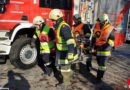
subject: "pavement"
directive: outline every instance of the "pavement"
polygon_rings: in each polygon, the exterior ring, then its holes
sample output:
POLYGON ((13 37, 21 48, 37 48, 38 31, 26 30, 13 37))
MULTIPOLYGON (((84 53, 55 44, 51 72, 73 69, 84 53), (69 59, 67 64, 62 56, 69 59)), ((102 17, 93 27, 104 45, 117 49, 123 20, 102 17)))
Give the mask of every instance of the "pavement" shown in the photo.
MULTIPOLYGON (((71 84, 67 90, 130 90, 128 87, 127 80, 130 79, 130 44, 125 44, 120 47, 116 47, 116 49, 112 52, 112 56, 108 62, 107 69, 107 70, 103 79, 103 84, 101 87, 97 87, 96 82, 95 84, 96 78, 96 71, 98 67, 97 64, 96 59, 94 56, 92 63, 93 67, 90 73, 86 71, 86 67, 84 62, 79 64, 81 68, 80 71, 76 76, 71 79, 71 84)), ((8 59, 6 64, 0 64, 0 90, 64 90, 59 87, 55 87, 55 83, 56 85, 58 82, 57 78, 54 76, 49 77, 51 78, 45 78, 41 75, 43 72, 39 66, 37 65, 34 67, 30 69, 26 70, 21 70, 16 68, 12 65, 11 65, 9 60, 8 59), (6 89, 1 89, 4 88, 6 89)))

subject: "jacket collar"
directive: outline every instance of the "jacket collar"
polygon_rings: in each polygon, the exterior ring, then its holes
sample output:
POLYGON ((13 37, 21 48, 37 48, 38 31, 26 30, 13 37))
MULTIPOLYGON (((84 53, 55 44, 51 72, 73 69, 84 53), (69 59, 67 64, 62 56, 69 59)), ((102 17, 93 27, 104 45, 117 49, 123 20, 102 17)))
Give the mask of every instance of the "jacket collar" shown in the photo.
POLYGON ((61 17, 60 19, 56 21, 56 25, 54 25, 54 28, 57 30, 59 26, 59 25, 63 20, 61 17))

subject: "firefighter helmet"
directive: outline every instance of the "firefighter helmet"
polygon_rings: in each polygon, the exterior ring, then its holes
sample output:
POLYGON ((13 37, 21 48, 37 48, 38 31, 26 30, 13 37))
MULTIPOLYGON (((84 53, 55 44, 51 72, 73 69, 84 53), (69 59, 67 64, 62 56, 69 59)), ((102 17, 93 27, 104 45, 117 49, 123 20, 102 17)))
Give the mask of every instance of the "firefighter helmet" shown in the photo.
POLYGON ((104 23, 109 21, 108 15, 106 14, 100 14, 98 17, 99 22, 104 23))
POLYGON ((33 20, 33 24, 35 24, 39 25, 44 22, 46 21, 40 16, 36 16, 33 20))
POLYGON ((49 15, 49 19, 53 20, 57 20, 62 17, 64 16, 61 10, 57 9, 53 9, 50 13, 49 15))
POLYGON ((81 16, 79 14, 75 14, 73 17, 73 19, 78 19, 76 20, 81 21, 81 16))

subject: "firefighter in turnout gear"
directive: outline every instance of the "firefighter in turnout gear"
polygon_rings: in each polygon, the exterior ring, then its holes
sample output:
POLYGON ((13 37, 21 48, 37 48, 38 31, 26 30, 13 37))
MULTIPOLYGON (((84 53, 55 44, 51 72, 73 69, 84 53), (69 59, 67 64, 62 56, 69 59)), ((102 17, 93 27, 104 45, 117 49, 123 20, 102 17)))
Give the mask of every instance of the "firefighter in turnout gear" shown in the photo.
POLYGON ((54 9, 50 12, 49 17, 49 19, 52 20, 53 26, 56 30, 56 48, 57 46, 56 55, 56 66, 58 66, 61 72, 63 79, 63 81, 58 83, 57 86, 66 87, 69 85, 70 85, 70 79, 73 73, 71 69, 71 65, 78 57, 76 50, 76 44, 74 39, 73 34, 71 30, 69 25, 64 21, 62 19, 63 15, 64 16, 62 12, 63 11, 61 11, 58 9, 54 9))
POLYGON ((39 39, 40 43, 40 54, 42 61, 43 65, 42 63, 43 67, 42 68, 44 71, 44 75, 48 75, 50 76, 53 70, 52 69, 51 65, 53 61, 50 60, 50 59, 52 52, 53 47, 54 49, 55 43, 55 34, 52 28, 46 25, 45 26, 45 21, 41 16, 37 16, 33 19, 33 23, 36 28, 35 33, 33 36, 32 43, 31 45, 34 46, 34 44, 36 41, 36 39, 39 39))
POLYGON ((106 72, 107 66, 106 68, 107 60, 108 62, 110 55, 111 57, 111 52, 112 48, 114 45, 115 35, 115 31, 116 31, 114 27, 109 23, 109 19, 107 15, 105 14, 100 14, 98 17, 97 22, 95 26, 94 32, 95 42, 95 46, 97 61, 99 68, 98 66, 97 77, 97 82, 101 82, 104 75, 105 70, 106 72))
POLYGON ((89 29, 92 27, 89 23, 89 25, 81 22, 81 16, 79 14, 75 14, 73 17, 74 23, 76 24, 73 25, 74 29, 73 30, 74 36, 78 37, 77 36, 77 35, 76 35, 78 31, 78 34, 79 34, 82 39, 83 37, 82 41, 83 40, 85 39, 85 43, 81 44, 80 46, 85 52, 84 53, 86 54, 87 58, 86 63, 87 67, 87 71, 90 71, 91 66, 92 67, 91 63, 92 57, 91 53, 89 53, 90 49, 91 49, 90 44, 90 40, 89 39, 91 34, 91 30, 89 29))

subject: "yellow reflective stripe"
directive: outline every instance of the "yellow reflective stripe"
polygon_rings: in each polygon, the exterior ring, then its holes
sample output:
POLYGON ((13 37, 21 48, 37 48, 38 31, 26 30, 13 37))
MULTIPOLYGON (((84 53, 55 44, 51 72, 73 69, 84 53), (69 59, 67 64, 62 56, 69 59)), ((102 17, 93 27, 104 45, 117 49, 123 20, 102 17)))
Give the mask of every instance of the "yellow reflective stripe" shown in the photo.
POLYGON ((57 47, 62 48, 62 47, 65 48, 65 47, 68 48, 67 45, 57 44, 57 47))
POLYGON ((50 48, 48 44, 49 43, 40 43, 40 49, 47 50, 51 49, 50 48))
POLYGON ((49 33, 45 31, 42 31, 42 35, 43 34, 47 35, 49 33))
POLYGON ((46 42, 41 42, 41 44, 42 46, 47 45, 49 44, 46 42))
POLYGON ((110 51, 97 51, 98 54, 110 54, 112 52, 110 51))
POLYGON ((63 50, 68 50, 68 46, 65 44, 56 44, 58 50, 65 51, 63 50))
POLYGON ((33 38, 37 38, 37 36, 35 35, 33 35, 33 38))
POLYGON ((99 66, 99 68, 97 69, 104 71, 108 68, 105 66, 99 66))
POLYGON ((50 49, 48 43, 46 42, 41 42, 40 45, 41 43, 40 50, 41 48, 40 53, 50 53, 50 49))
POLYGON ((72 44, 76 43, 75 42, 74 39, 70 39, 68 40, 67 41, 67 45, 72 44))
POLYGON ((114 41, 110 39, 109 39, 108 43, 113 47, 114 45, 114 41))
POLYGON ((44 49, 39 50, 41 51, 50 51, 50 49, 48 48, 44 49))
POLYGON ((50 53, 50 50, 40 50, 40 53, 50 53))
POLYGON ((65 60, 59 59, 58 62, 58 64, 69 64, 68 60, 66 58, 65 60))
POLYGON ((87 36, 88 36, 92 35, 89 33, 84 34, 87 36))
POLYGON ((77 53, 74 57, 74 61, 78 59, 78 55, 77 53))
POLYGON ((97 56, 110 56, 111 55, 111 51, 97 51, 97 56))
POLYGON ((73 53, 68 53, 68 59, 73 59, 74 58, 73 53))

